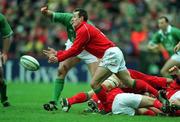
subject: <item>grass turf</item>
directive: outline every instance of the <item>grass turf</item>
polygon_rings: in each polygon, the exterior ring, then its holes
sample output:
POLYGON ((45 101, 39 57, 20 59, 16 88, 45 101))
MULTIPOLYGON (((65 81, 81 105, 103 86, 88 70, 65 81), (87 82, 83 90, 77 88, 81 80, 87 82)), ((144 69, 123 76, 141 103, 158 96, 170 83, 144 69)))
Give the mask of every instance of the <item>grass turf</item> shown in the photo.
MULTIPOLYGON (((124 115, 106 115, 90 114, 86 114, 81 111, 86 107, 86 103, 82 104, 78 104, 73 106, 68 113, 65 113, 60 110, 53 112, 48 112, 44 110, 43 111, 42 105, 50 100, 50 99, 52 95, 52 91, 53 85, 51 84, 37 84, 29 83, 25 84, 21 83, 11 83, 9 84, 8 85, 8 92, 9 100, 12 106, 11 106, 7 108, 3 108, 0 104, 0 122, 54 122, 143 122, 180 122, 180 117, 164 117, 156 116, 158 117, 140 116, 136 116, 132 117, 124 115)), ((81 91, 86 91, 90 88, 88 84, 77 84, 67 83, 65 86, 62 96, 67 97, 69 97, 74 94, 81 91)))

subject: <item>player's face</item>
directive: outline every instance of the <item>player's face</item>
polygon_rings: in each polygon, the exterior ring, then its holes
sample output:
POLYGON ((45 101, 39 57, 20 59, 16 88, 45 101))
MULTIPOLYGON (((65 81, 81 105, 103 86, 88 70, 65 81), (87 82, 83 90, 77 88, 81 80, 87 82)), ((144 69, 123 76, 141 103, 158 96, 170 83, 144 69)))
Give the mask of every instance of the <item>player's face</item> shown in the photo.
POLYGON ((158 20, 158 25, 159 29, 166 30, 168 25, 168 24, 164 18, 158 20))
POLYGON ((71 22, 72 20, 72 24, 74 28, 76 28, 80 25, 83 20, 83 17, 79 17, 79 12, 73 12, 73 16, 71 22))

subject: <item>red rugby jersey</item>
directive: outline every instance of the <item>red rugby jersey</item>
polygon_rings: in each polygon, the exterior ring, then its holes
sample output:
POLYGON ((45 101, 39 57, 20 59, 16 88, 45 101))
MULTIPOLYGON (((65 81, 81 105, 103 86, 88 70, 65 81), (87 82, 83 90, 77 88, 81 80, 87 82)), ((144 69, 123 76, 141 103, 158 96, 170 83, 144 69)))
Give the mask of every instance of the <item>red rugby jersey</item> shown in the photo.
POLYGON ((72 46, 70 49, 62 51, 58 51, 57 56, 59 62, 63 61, 68 58, 75 56, 76 56, 82 52, 84 50, 88 51, 90 53, 98 58, 102 58, 105 52, 108 48, 113 47, 116 45, 104 35, 100 30, 93 26, 85 22, 82 22, 78 28, 76 28, 76 37, 72 46))

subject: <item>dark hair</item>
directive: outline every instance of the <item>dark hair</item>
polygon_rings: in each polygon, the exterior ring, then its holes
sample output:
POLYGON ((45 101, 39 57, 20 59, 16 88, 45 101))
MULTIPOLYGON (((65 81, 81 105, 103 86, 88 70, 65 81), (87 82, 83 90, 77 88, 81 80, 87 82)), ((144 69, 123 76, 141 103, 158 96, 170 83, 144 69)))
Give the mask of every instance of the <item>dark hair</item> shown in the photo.
POLYGON ((163 16, 159 17, 159 21, 161 19, 165 19, 166 22, 169 23, 169 21, 167 17, 166 16, 163 16))
POLYGON ((87 11, 81 8, 78 8, 73 11, 75 12, 79 12, 79 17, 83 17, 85 22, 86 21, 88 20, 88 16, 87 11))

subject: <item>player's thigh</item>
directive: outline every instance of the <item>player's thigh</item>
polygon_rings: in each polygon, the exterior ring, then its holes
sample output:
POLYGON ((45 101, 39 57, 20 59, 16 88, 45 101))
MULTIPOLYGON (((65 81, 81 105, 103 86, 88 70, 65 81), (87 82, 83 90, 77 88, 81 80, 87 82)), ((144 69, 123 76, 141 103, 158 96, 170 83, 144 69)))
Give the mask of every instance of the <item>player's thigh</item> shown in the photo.
POLYGON ((164 72, 168 72, 169 69, 174 66, 180 66, 180 61, 172 60, 174 59, 169 59, 164 65, 162 69, 161 70, 162 74, 164 72))
POLYGON ((92 79, 91 84, 91 86, 94 90, 94 88, 98 88, 103 81, 104 81, 112 74, 110 70, 106 68, 102 67, 98 67, 92 79))
POLYGON ((87 64, 88 66, 88 68, 91 74, 91 76, 93 76, 98 66, 99 62, 94 62, 87 64))
POLYGON ((154 98, 147 96, 142 96, 142 99, 139 106, 141 108, 148 107, 152 107, 155 100, 154 98))
POLYGON ((149 109, 145 108, 139 108, 138 110, 137 108, 136 114, 141 115, 142 115, 149 109))
POLYGON ((63 70, 68 71, 69 70, 75 65, 81 61, 80 59, 76 57, 71 57, 73 58, 69 58, 64 61, 59 63, 58 71, 59 70, 63 70))
POLYGON ((121 70, 123 71, 118 71, 120 72, 116 73, 116 75, 120 80, 121 81, 125 84, 132 87, 134 84, 135 80, 131 78, 130 73, 129 74, 128 70, 121 70))

